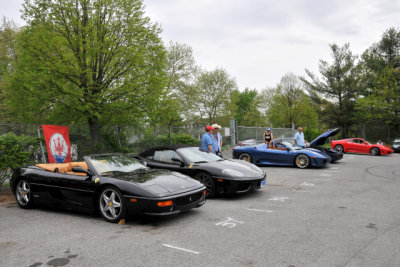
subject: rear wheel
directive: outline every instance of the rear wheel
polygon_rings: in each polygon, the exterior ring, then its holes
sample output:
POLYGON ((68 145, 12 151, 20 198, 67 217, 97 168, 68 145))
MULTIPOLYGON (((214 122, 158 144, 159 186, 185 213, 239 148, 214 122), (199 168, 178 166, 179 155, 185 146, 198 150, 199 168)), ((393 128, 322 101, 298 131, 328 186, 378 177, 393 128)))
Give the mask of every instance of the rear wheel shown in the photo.
POLYGON ((251 156, 247 153, 243 153, 239 155, 239 159, 242 160, 249 162, 252 162, 251 156))
POLYGON ((113 187, 105 187, 99 195, 99 199, 98 201, 100 213, 105 220, 112 223, 116 223, 125 218, 126 208, 125 202, 123 197, 120 191, 113 187))
POLYGON ((204 172, 200 172, 196 174, 195 173, 194 179, 195 179, 203 184, 206 188, 206 198, 210 198, 214 196, 215 192, 215 183, 211 176, 208 173, 204 172))
POLYGON ((29 183, 29 182, 23 179, 19 181, 16 187, 15 192, 16 197, 18 205, 22 208, 26 209, 34 207, 33 206, 33 198, 30 184, 29 183))
POLYGON ((298 168, 302 168, 302 169, 306 168, 310 166, 310 159, 307 155, 303 154, 299 154, 301 155, 296 156, 295 160, 295 164, 298 168))
POLYGON ((370 153, 372 156, 376 156, 380 155, 380 151, 379 148, 375 147, 373 147, 372 149, 371 147, 370 153))
POLYGON ((342 145, 339 144, 335 146, 334 149, 340 152, 344 152, 344 149, 342 145))

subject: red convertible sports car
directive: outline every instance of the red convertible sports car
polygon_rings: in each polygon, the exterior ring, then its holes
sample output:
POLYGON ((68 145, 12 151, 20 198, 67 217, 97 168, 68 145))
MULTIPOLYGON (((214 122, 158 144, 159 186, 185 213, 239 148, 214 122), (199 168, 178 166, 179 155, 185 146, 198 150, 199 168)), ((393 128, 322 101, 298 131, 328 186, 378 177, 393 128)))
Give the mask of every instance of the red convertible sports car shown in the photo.
POLYGON ((383 145, 377 144, 372 144, 365 140, 361 138, 348 138, 350 139, 334 140, 331 143, 331 147, 339 151, 355 153, 361 153, 375 155, 373 156, 380 155, 389 155, 393 153, 393 151, 389 148, 383 145))

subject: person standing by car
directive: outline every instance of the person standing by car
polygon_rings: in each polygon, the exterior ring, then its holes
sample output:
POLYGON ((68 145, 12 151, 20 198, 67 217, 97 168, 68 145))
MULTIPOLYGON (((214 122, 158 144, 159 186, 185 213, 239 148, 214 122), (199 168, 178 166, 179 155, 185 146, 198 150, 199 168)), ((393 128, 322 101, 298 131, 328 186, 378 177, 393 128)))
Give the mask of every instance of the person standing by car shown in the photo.
POLYGON ((267 148, 273 148, 273 135, 271 131, 271 128, 267 128, 267 129, 263 136, 264 143, 269 147, 267 148))
POLYGON ((302 127, 298 127, 298 130, 295 135, 294 140, 295 144, 299 147, 304 148, 302 149, 306 148, 304 137, 303 131, 302 127))
POLYGON ((213 135, 214 137, 217 142, 216 150, 216 154, 221 157, 222 157, 222 137, 219 131, 221 128, 221 126, 215 123, 215 124, 212 125, 213 129, 213 135))
POLYGON ((201 145, 200 150, 207 152, 214 153, 215 153, 213 149, 213 141, 212 139, 214 138, 211 133, 211 132, 213 129, 213 127, 208 125, 208 126, 205 127, 205 132, 202 136, 201 141, 201 145))

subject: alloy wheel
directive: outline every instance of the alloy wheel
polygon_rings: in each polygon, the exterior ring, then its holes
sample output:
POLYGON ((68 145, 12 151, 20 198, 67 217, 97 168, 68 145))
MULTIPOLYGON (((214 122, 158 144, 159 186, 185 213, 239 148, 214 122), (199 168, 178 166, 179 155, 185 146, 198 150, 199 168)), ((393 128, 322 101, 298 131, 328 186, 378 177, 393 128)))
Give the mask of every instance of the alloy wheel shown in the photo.
POLYGON ((310 162, 309 157, 303 154, 296 156, 296 165, 300 168, 304 168, 308 167, 308 166, 310 162))
POLYGON ((102 214, 105 218, 111 221, 116 220, 121 214, 123 210, 122 205, 122 201, 120 195, 113 189, 110 188, 103 191, 100 197, 100 199, 99 203, 102 214))
POLYGON ((21 180, 18 184, 16 190, 16 195, 18 203, 22 206, 26 206, 30 203, 31 197, 31 191, 30 186, 28 182, 24 180, 21 180))

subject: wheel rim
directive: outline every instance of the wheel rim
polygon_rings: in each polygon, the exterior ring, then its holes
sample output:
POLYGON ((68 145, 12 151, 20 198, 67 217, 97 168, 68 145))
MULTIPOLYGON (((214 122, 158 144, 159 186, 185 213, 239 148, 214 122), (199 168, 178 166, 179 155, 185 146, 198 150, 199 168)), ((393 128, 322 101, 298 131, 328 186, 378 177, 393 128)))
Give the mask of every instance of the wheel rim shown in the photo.
POLYGON ((28 183, 28 182, 23 180, 18 183, 16 191, 17 201, 22 205, 26 205, 29 203, 31 191, 30 193, 30 187, 28 183))
POLYGON ((379 153, 377 148, 372 148, 371 153, 373 155, 378 155, 378 153, 379 153))
POLYGON ((246 154, 241 154, 243 155, 240 155, 239 159, 242 160, 249 162, 251 161, 250 155, 246 154))
POLYGON ((343 151, 343 147, 340 145, 336 145, 335 148, 337 151, 342 152, 343 151))
POLYGON ((121 204, 121 200, 117 192, 112 189, 108 189, 104 191, 100 197, 100 201, 99 201, 102 214, 108 219, 113 220, 115 219, 121 214, 122 210, 121 204))
POLYGON ((197 175, 196 176, 196 180, 197 180, 203 184, 206 188, 206 195, 209 195, 211 191, 212 186, 212 182, 210 178, 209 179, 208 175, 204 174, 199 174, 197 175))
POLYGON ((308 164, 309 162, 309 158, 305 155, 299 155, 296 160, 297 166, 301 168, 305 168, 308 164))

